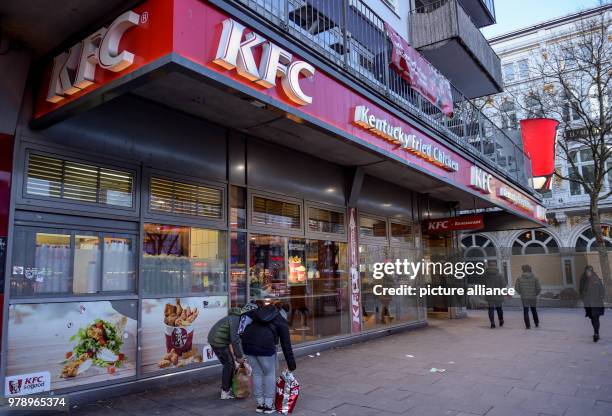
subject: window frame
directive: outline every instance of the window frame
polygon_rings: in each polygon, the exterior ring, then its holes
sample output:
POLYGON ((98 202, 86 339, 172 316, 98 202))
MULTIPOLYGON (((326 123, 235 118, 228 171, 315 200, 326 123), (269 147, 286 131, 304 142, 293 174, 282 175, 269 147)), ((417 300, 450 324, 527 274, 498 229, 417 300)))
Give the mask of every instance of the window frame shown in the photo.
POLYGON ((369 213, 370 212, 359 211, 357 217, 357 233, 359 244, 383 245, 389 246, 391 242, 390 239, 390 222, 388 217, 383 216, 369 213), (363 217, 368 218, 376 220, 381 220, 385 222, 385 229, 386 235, 385 237, 363 236, 361 234, 361 218, 363 217))
POLYGON ((305 207, 304 200, 279 194, 252 189, 248 188, 247 191, 247 227, 250 233, 263 234, 286 237, 304 237, 305 221, 304 217, 305 207), (258 197, 266 199, 298 205, 300 214, 300 225, 299 229, 291 229, 280 227, 265 225, 254 224, 253 220, 254 208, 254 197, 258 197))
MULTIPOLYGON (((120 223, 113 221, 118 227, 88 227, 89 220, 85 218, 77 218, 74 223, 65 223, 59 222, 49 223, 15 219, 13 227, 13 239, 16 232, 21 229, 44 232, 54 232, 58 230, 63 230, 69 232, 70 238, 70 272, 74 280, 75 239, 77 234, 97 236, 100 245, 99 274, 98 280, 99 291, 95 293, 47 293, 23 296, 11 293, 10 284, 12 277, 12 272, 6 277, 8 292, 9 304, 44 303, 63 302, 138 299, 139 294, 140 262, 140 233, 136 228, 122 228, 120 223), (133 248, 135 275, 135 284, 132 291, 103 291, 104 237, 119 236, 132 238, 134 243, 133 248)), ((7 264, 12 271, 15 251, 13 250, 11 258, 7 258, 7 264)), ((27 217, 33 213, 26 213, 27 217)))
POLYGON ((228 205, 229 201, 227 184, 223 183, 204 180, 187 176, 154 169, 146 169, 143 175, 142 195, 143 197, 143 223, 163 223, 175 225, 190 226, 201 228, 209 228, 219 230, 228 230, 228 205), (151 179, 154 177, 165 180, 184 183, 189 185, 213 188, 221 191, 221 218, 217 219, 211 219, 194 215, 183 214, 171 212, 164 212, 151 210, 151 179))
POLYGON ((310 201, 305 201, 304 211, 306 215, 304 217, 304 223, 305 239, 311 239, 342 242, 348 242, 348 214, 347 209, 343 207, 310 201), (315 231, 311 231, 308 226, 308 222, 310 218, 310 208, 315 208, 338 213, 342 213, 344 217, 344 233, 326 233, 315 231))
POLYGON ((20 161, 19 168, 23 169, 22 174, 18 174, 18 168, 13 172, 18 178, 15 191, 16 196, 15 201, 16 209, 33 206, 42 211, 59 210, 64 213, 72 213, 78 216, 96 216, 103 215, 116 218, 137 218, 140 211, 140 185, 141 179, 138 168, 133 164, 123 163, 107 159, 97 160, 84 154, 33 144, 27 144, 20 149, 18 156, 20 161), (27 186, 30 154, 43 156, 81 164, 88 164, 95 167, 121 171, 131 174, 133 179, 132 188, 132 207, 117 206, 62 198, 47 197, 39 195, 31 195, 27 193, 27 186))

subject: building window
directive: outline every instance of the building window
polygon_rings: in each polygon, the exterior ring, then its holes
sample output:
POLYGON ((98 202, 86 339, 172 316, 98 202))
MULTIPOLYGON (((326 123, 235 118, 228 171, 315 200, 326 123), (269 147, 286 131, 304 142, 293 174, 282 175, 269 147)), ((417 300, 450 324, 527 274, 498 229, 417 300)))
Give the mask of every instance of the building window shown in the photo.
POLYGON ((571 152, 569 156, 574 161, 575 167, 573 167, 568 163, 568 173, 570 180, 570 194, 574 196, 585 194, 587 193, 581 183, 573 181, 570 179, 574 179, 578 180, 578 172, 582 176, 587 183, 592 182, 594 178, 594 164, 592 152, 588 149, 584 149, 571 152))
POLYGON ((395 12, 397 12, 398 4, 399 4, 399 0, 383 0, 383 3, 386 5, 395 12))
POLYGON ((514 63, 503 64, 503 73, 504 81, 507 82, 511 82, 515 80, 515 76, 514 63))
POLYGON ((564 92, 560 97, 562 105, 562 117, 564 122, 568 123, 574 121, 579 120, 580 118, 579 114, 574 106, 572 99, 568 97, 564 92))
POLYGON ((541 101, 539 96, 532 93, 525 96, 524 100, 525 102, 525 106, 527 110, 527 118, 537 118, 543 116, 543 110, 541 101))
POLYGON ((144 294, 149 295, 166 295, 173 296, 178 295, 201 294, 206 296, 223 294, 227 293, 227 288, 225 267, 226 257, 226 233, 222 231, 191 227, 160 224, 144 224, 143 256, 141 270, 141 278, 144 294))
POLYGON ((286 310, 292 342, 297 343, 316 340, 325 337, 350 333, 350 325, 348 259, 347 243, 321 240, 263 235, 251 235, 249 242, 249 284, 250 300, 259 303, 274 303, 286 310))
POLYGON ((528 79, 529 77, 529 62, 527 59, 523 59, 518 61, 518 65, 519 77, 522 79, 528 79))
POLYGON ((512 130, 517 128, 517 123, 518 125, 517 119, 516 110, 514 102, 509 100, 505 100, 500 107, 501 125, 502 129, 508 130, 512 130))
POLYGON ((345 220, 345 213, 341 211, 329 210, 317 207, 311 206, 308 209, 308 231, 317 233, 334 234, 344 235, 346 233, 345 220))
POLYGON ((387 223, 385 219, 382 219, 365 216, 360 216, 360 237, 371 238, 387 238, 387 223))
POLYGON ((56 295, 75 295, 96 294, 104 292, 134 292, 136 285, 136 256, 137 246, 134 235, 78 230, 17 226, 15 230, 11 282, 11 296, 56 295))
POLYGON ((152 177, 150 188, 150 208, 151 212, 174 214, 200 217, 213 220, 218 220, 223 218, 223 191, 217 188, 202 186, 155 177, 152 177))
POLYGON ((26 195, 58 199, 75 202, 84 202, 109 206, 126 207, 132 207, 134 199, 133 189, 134 175, 128 172, 104 168, 98 166, 70 161, 31 153, 28 158, 26 186, 26 195))
POLYGON ((513 244, 512 251, 512 255, 541 254, 559 253, 559 247, 557 241, 548 232, 539 230, 535 231, 530 230, 523 233, 517 237, 513 244))
POLYGON ((569 69, 573 69, 576 65, 577 63, 575 51, 572 47, 567 47, 562 49, 562 57, 564 64, 564 69, 568 70, 569 69))
POLYGON ((572 261, 569 259, 565 259, 564 261, 565 281, 566 285, 573 285, 574 283, 573 274, 572 261))
POLYGON ((397 223, 392 221, 390 225, 391 237, 391 242, 407 243, 414 244, 414 234, 412 226, 411 224, 397 223))
POLYGON ((267 198, 255 195, 252 196, 252 225, 270 228, 275 228, 291 230, 299 230, 302 228, 301 213, 301 204, 267 198))
POLYGON ((464 258, 474 260, 488 260, 486 261, 496 260, 497 254, 497 250, 493 242, 487 236, 476 234, 464 236, 461 240, 461 246, 464 258))
MULTIPOLYGON (((589 226, 580 234, 576 242, 575 247, 576 252, 588 252, 595 251, 597 246, 595 236, 591 228, 589 226)), ((603 223, 601 226, 605 244, 608 250, 612 250, 612 239, 610 238, 611 226, 603 223)))

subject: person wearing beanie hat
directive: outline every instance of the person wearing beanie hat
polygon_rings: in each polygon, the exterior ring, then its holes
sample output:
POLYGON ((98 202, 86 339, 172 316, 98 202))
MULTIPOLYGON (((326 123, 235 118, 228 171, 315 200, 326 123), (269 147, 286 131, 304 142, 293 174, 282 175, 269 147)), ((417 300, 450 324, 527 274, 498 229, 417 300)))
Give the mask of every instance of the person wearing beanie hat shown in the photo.
POLYGON ((231 389, 232 381, 235 369, 235 360, 240 364, 244 362, 244 355, 239 334, 242 314, 257 308, 255 304, 248 304, 241 308, 231 308, 227 316, 221 319, 215 323, 209 332, 208 337, 208 341, 223 367, 222 372, 221 394, 220 399, 234 399, 231 389))

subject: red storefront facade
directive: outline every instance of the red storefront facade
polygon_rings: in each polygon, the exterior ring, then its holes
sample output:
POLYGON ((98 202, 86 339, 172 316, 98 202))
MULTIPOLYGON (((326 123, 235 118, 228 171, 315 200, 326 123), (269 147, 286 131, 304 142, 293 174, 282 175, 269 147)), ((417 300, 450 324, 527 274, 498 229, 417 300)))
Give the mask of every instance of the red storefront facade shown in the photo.
MULTIPOLYGON (((391 258, 419 258, 424 251, 420 225, 426 220, 453 216, 466 207, 499 209, 482 220, 486 224, 493 215, 540 226, 546 219, 540 201, 520 185, 439 134, 351 84, 295 45, 243 17, 201 0, 150 0, 128 11, 50 60, 42 75, 27 124, 19 132, 14 154, 15 177, 7 180, 14 188, 9 213, 3 337, 2 371, 6 395, 25 394, 9 390, 12 382, 32 373, 42 377, 45 391, 87 393, 96 388, 122 388, 145 382, 163 382, 163 377, 184 380, 215 368, 205 341, 208 328, 231 307, 251 301, 287 303, 293 339, 301 352, 425 324, 425 305, 418 299, 383 299, 373 296, 370 263, 391 258), (49 336, 49 350, 38 360, 24 361, 31 346, 23 341, 26 332, 49 336), (81 348, 90 330, 103 328, 114 334, 94 356, 81 348), (45 328, 34 317, 41 312, 54 318, 45 328), (172 317, 175 310, 189 311, 185 317, 172 317)), ((0 176, 0 202, 4 202, 0 176)))

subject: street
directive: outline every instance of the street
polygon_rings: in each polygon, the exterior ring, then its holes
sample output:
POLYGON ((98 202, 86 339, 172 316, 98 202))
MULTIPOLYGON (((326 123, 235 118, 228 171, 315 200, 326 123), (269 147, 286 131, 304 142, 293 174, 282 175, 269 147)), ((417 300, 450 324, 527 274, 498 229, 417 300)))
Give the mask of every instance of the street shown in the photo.
MULTIPOLYGON (((524 329, 521 310, 507 310, 504 328, 490 329, 485 311, 469 311, 469 318, 458 320, 430 320, 429 327, 343 348, 321 352, 320 356, 299 358, 296 376, 302 385, 295 416, 329 415, 333 416, 392 415, 427 416, 449 415, 458 416, 542 416, 546 415, 569 416, 612 416, 612 313, 608 310, 602 321, 600 343, 593 343, 591 326, 582 309, 542 309, 540 328, 524 329)), ((71 415, 105 416, 109 415, 220 416, 255 414, 253 400, 220 401, 217 379, 199 383, 172 387, 85 405, 71 411, 71 415)))

